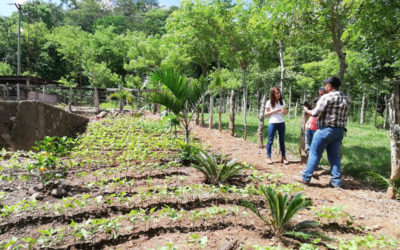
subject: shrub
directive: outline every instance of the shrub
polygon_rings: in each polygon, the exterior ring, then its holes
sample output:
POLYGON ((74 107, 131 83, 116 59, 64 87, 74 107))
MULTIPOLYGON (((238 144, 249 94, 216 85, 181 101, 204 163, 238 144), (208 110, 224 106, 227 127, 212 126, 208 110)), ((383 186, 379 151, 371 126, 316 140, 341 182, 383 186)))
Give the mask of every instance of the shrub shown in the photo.
POLYGON ((75 140, 71 138, 65 136, 63 137, 52 137, 46 136, 42 141, 36 142, 34 143, 38 146, 35 146, 32 148, 38 151, 43 151, 60 157, 66 155, 75 145, 75 140))

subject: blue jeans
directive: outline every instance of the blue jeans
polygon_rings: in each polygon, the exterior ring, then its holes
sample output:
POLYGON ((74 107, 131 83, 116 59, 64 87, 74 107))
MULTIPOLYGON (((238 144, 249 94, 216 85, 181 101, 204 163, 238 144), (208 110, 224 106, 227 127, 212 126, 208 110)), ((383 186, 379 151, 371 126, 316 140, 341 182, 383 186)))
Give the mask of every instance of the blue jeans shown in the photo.
POLYGON ((308 151, 311 145, 313 137, 316 131, 316 130, 307 129, 306 131, 305 142, 306 151, 308 151))
POLYGON ((331 170, 331 186, 341 186, 341 169, 340 148, 344 135, 344 129, 336 127, 320 127, 315 133, 312 141, 310 149, 309 156, 306 167, 302 174, 302 178, 306 183, 310 182, 313 173, 317 168, 319 163, 323 152, 326 148, 331 170))
POLYGON ((282 123, 273 123, 269 124, 268 129, 268 140, 266 148, 268 157, 271 157, 271 149, 276 131, 278 131, 279 137, 280 150, 283 158, 284 156, 285 158, 285 146, 284 142, 285 130, 285 124, 284 122, 282 123))

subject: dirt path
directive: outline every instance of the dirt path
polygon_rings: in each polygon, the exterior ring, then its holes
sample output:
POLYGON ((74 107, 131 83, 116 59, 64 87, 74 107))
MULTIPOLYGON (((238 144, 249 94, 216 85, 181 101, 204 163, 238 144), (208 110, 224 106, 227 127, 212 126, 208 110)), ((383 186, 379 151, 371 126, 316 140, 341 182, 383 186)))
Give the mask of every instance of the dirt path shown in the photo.
MULTIPOLYGON (((346 212, 353 216, 355 221, 368 230, 368 232, 377 235, 383 234, 391 236, 400 241, 400 202, 386 199, 384 192, 375 192, 359 182, 348 176, 342 176, 342 188, 331 188, 328 186, 330 178, 329 174, 327 175, 322 175, 318 180, 313 178, 310 186, 305 186, 305 192, 306 196, 312 198, 314 206, 335 206, 342 205, 346 206, 346 212)), ((299 159, 293 156, 287 156, 290 164, 286 165, 279 163, 279 156, 273 154, 273 159, 275 163, 271 165, 266 164, 265 148, 260 150, 256 144, 245 141, 240 138, 231 137, 227 132, 219 132, 218 130, 199 127, 195 126, 192 130, 193 135, 205 143, 211 151, 216 151, 231 157, 255 166, 259 171, 273 173, 282 173, 281 183, 295 183, 294 178, 299 176, 305 166, 299 164, 299 159)))

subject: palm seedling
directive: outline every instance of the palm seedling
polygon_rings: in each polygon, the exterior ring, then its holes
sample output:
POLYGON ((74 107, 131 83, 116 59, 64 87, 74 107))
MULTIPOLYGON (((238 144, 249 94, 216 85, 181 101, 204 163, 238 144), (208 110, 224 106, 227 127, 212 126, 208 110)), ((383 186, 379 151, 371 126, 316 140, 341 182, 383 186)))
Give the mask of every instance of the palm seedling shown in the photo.
POLYGON ((253 212, 267 225, 271 227, 277 237, 281 237, 284 235, 290 235, 295 237, 304 239, 313 238, 328 238, 316 232, 311 232, 301 231, 301 230, 318 226, 318 222, 309 220, 298 223, 294 226, 290 223, 295 214, 311 205, 311 201, 304 198, 302 194, 300 193, 294 196, 290 200, 288 194, 283 195, 272 188, 273 187, 261 187, 260 190, 265 197, 269 206, 271 218, 269 220, 263 216, 255 205, 251 202, 241 199, 240 203, 253 212))
POLYGON ((150 100, 154 103, 161 104, 170 110, 177 117, 185 132, 185 143, 188 144, 189 142, 190 127, 189 126, 193 116, 193 114, 199 104, 201 98, 207 89, 207 82, 202 78, 197 81, 190 81, 185 77, 181 75, 176 71, 172 69, 162 69, 154 71, 151 77, 152 81, 161 83, 164 86, 150 96, 150 100))
POLYGON ((194 156, 195 161, 197 161, 198 165, 193 164, 194 169, 195 168, 204 174, 208 182, 214 184, 223 183, 235 177, 240 176, 241 171, 248 168, 247 167, 235 162, 237 161, 234 159, 228 162, 222 160, 221 164, 218 164, 217 158, 212 154, 204 151, 200 151, 198 156, 194 156))
POLYGON ((123 101, 126 101, 127 104, 132 104, 133 99, 134 97, 131 92, 125 89, 119 89, 118 91, 112 94, 107 97, 108 100, 117 99, 119 102, 119 112, 121 113, 123 110, 123 101))

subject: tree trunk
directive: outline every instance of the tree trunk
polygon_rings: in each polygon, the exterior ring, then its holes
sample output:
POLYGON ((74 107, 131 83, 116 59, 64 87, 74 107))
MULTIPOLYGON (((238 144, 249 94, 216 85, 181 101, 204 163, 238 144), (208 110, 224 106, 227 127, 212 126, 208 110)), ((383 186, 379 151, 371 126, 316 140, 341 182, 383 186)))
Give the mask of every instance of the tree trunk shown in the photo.
POLYGON ((237 99, 235 94, 235 113, 236 115, 239 111, 239 106, 240 108, 239 102, 239 98, 240 100, 239 96, 237 99))
POLYGON ((209 129, 212 129, 213 125, 213 117, 214 101, 214 96, 211 92, 210 94, 210 98, 209 109, 209 129))
POLYGON ((68 104, 67 109, 68 112, 72 112, 72 107, 73 99, 72 101, 73 97, 73 90, 71 85, 69 88, 69 100, 68 104))
POLYGON ((159 105, 157 103, 153 103, 153 114, 156 114, 159 110, 159 105))
MULTIPOLYGON (((141 106, 141 97, 140 88, 138 88, 137 91, 137 95, 135 99, 136 99, 137 106, 137 110, 140 110, 141 106)), ((134 106, 132 102, 132 107, 134 110, 134 106)))
POLYGON ((194 119, 195 121, 195 125, 199 125, 199 111, 198 106, 195 111, 195 115, 194 119))
POLYGON ((218 130, 221 131, 222 129, 222 116, 223 106, 224 98, 221 90, 219 90, 219 103, 218 116, 219 114, 218 130))
POLYGON ((384 116, 384 120, 383 129, 385 129, 386 131, 387 127, 388 113, 388 103, 387 96, 386 94, 384 98, 385 102, 385 107, 384 116))
POLYGON ((226 113, 228 108, 228 104, 230 103, 230 96, 231 95, 227 94, 226 99, 224 102, 224 115, 226 113))
POLYGON ((288 111, 288 119, 290 119, 291 109, 291 105, 292 93, 292 89, 290 85, 289 90, 289 96, 288 111))
POLYGON ((263 148, 264 147, 263 140, 264 137, 263 132, 265 117, 265 108, 266 98, 267 100, 266 94, 263 94, 262 97, 260 107, 260 111, 258 114, 259 121, 259 125, 257 130, 258 138, 258 146, 259 148, 263 148))
MULTIPOLYGON (((308 155, 306 151, 306 144, 305 142, 306 130, 305 126, 309 116, 306 112, 303 111, 302 113, 301 122, 300 142, 300 148, 299 148, 301 160, 301 164, 306 164, 308 159, 308 155)), ((297 104, 296 102, 296 106, 297 108, 297 104)))
MULTIPOLYGON (((122 113, 123 111, 124 105, 123 104, 124 100, 122 99, 120 99, 119 102, 119 112, 122 113)), ((120 83, 118 88, 120 92, 121 90, 122 92, 122 86, 120 83)))
POLYGON ((279 49, 280 61, 281 71, 280 86, 280 90, 283 97, 284 89, 284 84, 285 68, 283 56, 284 48, 284 44, 282 40, 280 40, 279 43, 279 49))
MULTIPOLYGON (((123 99, 119 99, 119 111, 121 114, 124 110, 124 101, 123 99)), ((122 86, 120 82, 118 85, 118 91, 122 91, 122 86)))
POLYGON ((364 123, 365 112, 366 100, 366 94, 364 93, 363 92, 362 101, 360 113, 360 125, 363 125, 364 123))
POLYGON ((257 90, 256 95, 256 102, 255 107, 256 105, 255 111, 257 116, 259 116, 260 112, 260 107, 261 103, 260 96, 260 92, 261 91, 257 90))
POLYGON ((99 103, 99 96, 97 87, 95 87, 94 90, 94 100, 95 112, 96 114, 100 112, 99 103))
POLYGON ((346 55, 343 51, 343 44, 341 40, 342 35, 343 33, 343 29, 340 24, 340 20, 337 20, 340 18, 334 5, 332 3, 331 8, 331 26, 330 26, 333 44, 334 48, 339 60, 340 65, 339 72, 339 78, 343 84, 344 77, 347 66, 346 61, 346 55))
POLYGON ((230 112, 229 122, 229 126, 228 131, 229 129, 229 134, 232 136, 234 136, 235 124, 235 114, 236 94, 234 90, 231 91, 230 102, 230 108, 229 112, 230 112))
POLYGON ((202 96, 201 101, 201 126, 203 127, 205 126, 204 117, 204 104, 205 106, 204 100, 204 96, 202 96))
MULTIPOLYGON (((389 107, 390 127, 391 149, 391 173, 390 180, 394 180, 400 178, 400 86, 400 82, 394 82, 395 89, 390 100, 389 107)), ((395 193, 394 189, 390 187, 387 192, 389 198, 395 198, 395 193)))
POLYGON ((244 69, 243 72, 243 80, 242 84, 243 90, 243 108, 242 106, 243 114, 244 132, 244 140, 248 139, 247 138, 247 95, 246 78, 246 69, 244 69))
POLYGON ((374 114, 374 126, 377 127, 377 112, 378 106, 379 94, 379 90, 377 90, 376 97, 375 109, 374 114))
POLYGON ((297 119, 297 115, 298 105, 298 100, 296 100, 295 110, 295 114, 294 115, 295 119, 297 119))

